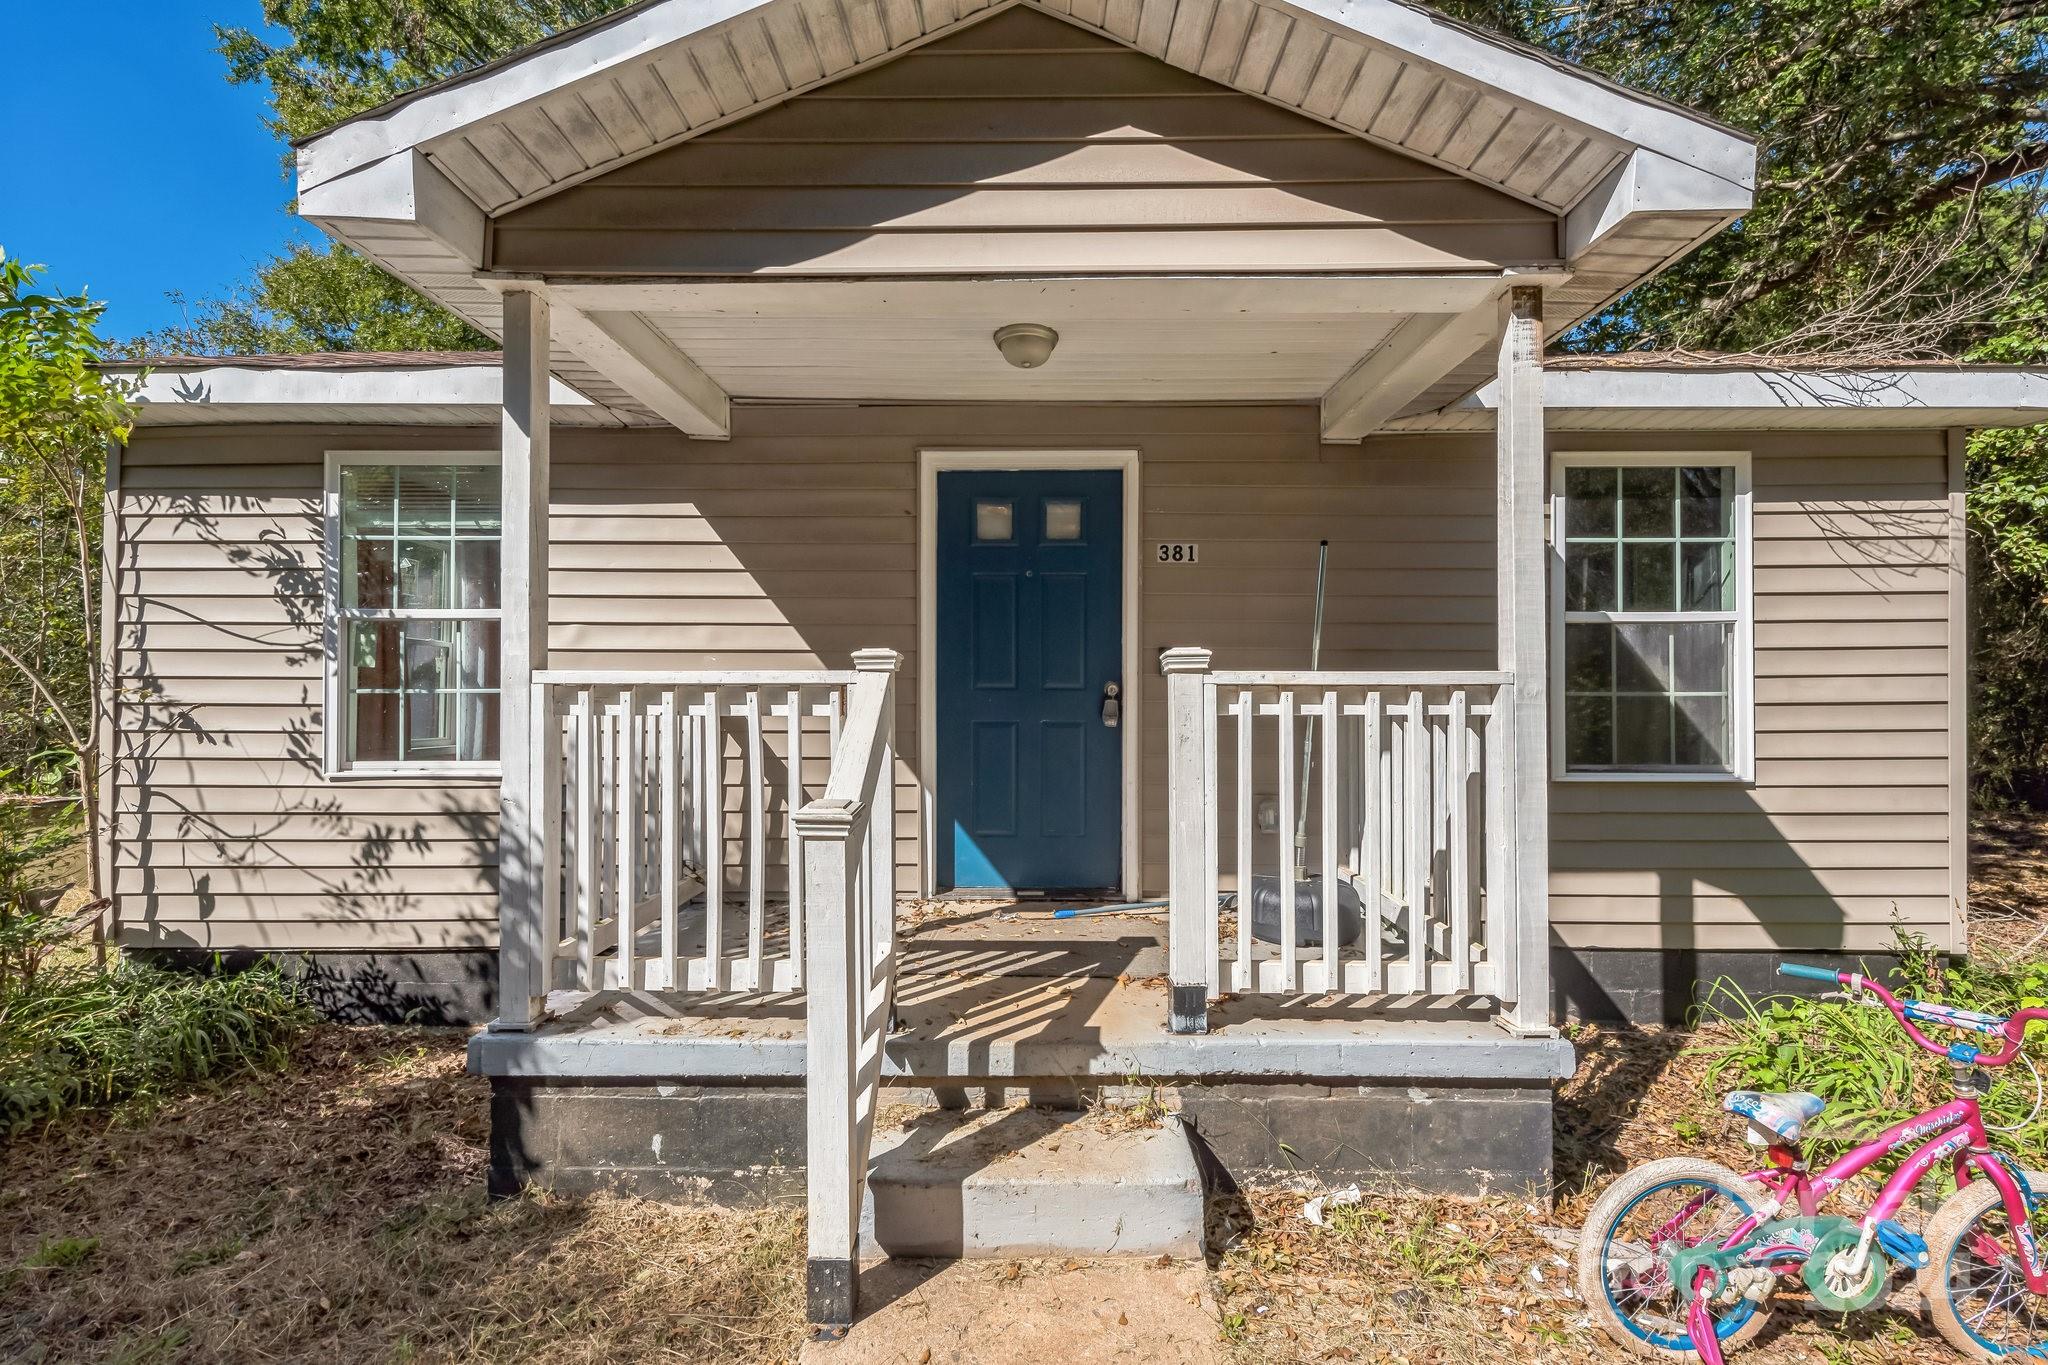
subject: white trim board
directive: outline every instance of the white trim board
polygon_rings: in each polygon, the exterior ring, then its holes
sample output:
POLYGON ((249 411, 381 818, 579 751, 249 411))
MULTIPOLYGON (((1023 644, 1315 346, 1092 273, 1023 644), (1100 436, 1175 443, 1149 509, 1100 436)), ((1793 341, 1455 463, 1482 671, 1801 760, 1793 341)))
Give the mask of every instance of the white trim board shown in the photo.
POLYGON ((936 811, 934 778, 936 763, 936 613, 937 565, 936 521, 937 481, 940 472, 966 470, 1120 470, 1123 484, 1122 663, 1122 771, 1121 854, 1123 895, 1136 898, 1142 873, 1139 844, 1143 709, 1140 669, 1142 557, 1137 543, 1142 527, 1140 453, 1135 449, 925 449, 918 452, 918 604, 917 713, 920 799, 920 895, 936 894, 936 811))
MULTIPOLYGON (((344 751, 344 737, 351 722, 343 702, 342 672, 345 650, 341 627, 340 472, 349 464, 414 465, 442 464, 493 467, 501 464, 501 450, 473 448, 432 450, 329 449, 324 455, 322 503, 323 587, 322 615, 323 675, 323 706, 321 728, 322 777, 326 782, 434 778, 497 782, 502 772, 500 762, 405 763, 377 765, 349 764, 344 751)), ((459 614, 480 619, 502 619, 502 611, 459 614)), ((501 726, 501 746, 506 742, 501 726)))

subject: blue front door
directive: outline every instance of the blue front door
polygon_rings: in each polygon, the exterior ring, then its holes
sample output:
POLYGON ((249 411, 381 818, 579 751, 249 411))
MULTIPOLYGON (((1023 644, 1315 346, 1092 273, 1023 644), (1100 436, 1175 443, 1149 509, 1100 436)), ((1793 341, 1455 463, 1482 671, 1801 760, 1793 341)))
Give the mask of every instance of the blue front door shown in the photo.
POLYGON ((1106 723, 1105 700, 1122 710, 1122 475, 1113 471, 943 471, 938 477, 936 678, 938 884, 941 889, 1108 889, 1120 886, 1122 730, 1106 723))

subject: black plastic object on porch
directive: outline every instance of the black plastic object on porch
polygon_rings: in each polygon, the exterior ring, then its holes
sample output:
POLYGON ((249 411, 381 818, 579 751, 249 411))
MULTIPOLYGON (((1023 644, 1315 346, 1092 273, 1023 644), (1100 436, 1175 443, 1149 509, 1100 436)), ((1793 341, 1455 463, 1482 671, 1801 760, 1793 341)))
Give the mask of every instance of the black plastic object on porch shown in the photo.
MULTIPOLYGON (((1323 938, 1323 883, 1307 874, 1307 840, 1309 805, 1316 748, 1316 716, 1306 719, 1295 806, 1296 824, 1293 843, 1295 935, 1296 947, 1321 947, 1323 938)), ((1273 875, 1252 876, 1249 910, 1253 937, 1266 943, 1281 943, 1283 936, 1283 895, 1280 877, 1273 875)), ((1359 892, 1346 881, 1337 883, 1337 933, 1340 943, 1357 944, 1365 932, 1366 920, 1359 892)), ((1310 669, 1319 670, 1325 610, 1329 541, 1319 541, 1315 584, 1310 669)), ((1247 913, 1244 898, 1240 896, 1239 913, 1247 913)))

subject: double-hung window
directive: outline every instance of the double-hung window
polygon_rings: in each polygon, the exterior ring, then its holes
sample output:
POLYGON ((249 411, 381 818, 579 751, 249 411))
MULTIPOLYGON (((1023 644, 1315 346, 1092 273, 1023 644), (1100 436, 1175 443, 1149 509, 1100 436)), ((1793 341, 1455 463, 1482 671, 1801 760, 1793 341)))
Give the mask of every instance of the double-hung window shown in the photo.
POLYGON ((419 453, 364 452, 330 454, 326 503, 330 568, 328 578, 330 660, 327 761, 330 773, 490 773, 497 769, 501 742, 499 713, 501 492, 496 456, 487 452, 419 453))
POLYGON ((1553 491, 1553 727, 1556 771, 1565 779, 1747 779, 1752 771, 1748 458, 1741 454, 1662 453, 1653 455, 1573 454, 1558 456, 1553 491))

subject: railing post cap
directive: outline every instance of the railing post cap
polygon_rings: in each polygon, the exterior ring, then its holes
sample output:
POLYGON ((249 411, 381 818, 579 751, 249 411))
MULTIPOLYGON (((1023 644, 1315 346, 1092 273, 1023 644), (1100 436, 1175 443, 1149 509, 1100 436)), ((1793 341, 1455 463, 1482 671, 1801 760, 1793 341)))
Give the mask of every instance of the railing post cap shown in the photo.
POLYGON ((862 802, 822 797, 811 800, 797 810, 792 819, 793 826, 810 841, 845 840, 862 808, 862 802))
POLYGON ((898 651, 888 648, 869 648, 853 651, 852 660, 855 671, 894 673, 900 669, 903 655, 898 651))
POLYGON ((1180 673, 1202 673, 1210 671, 1213 653, 1209 648, 1185 646, 1168 648, 1160 653, 1161 673, 1168 675, 1180 673))

